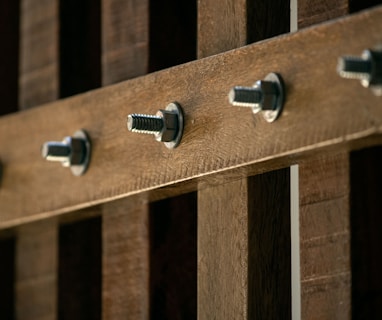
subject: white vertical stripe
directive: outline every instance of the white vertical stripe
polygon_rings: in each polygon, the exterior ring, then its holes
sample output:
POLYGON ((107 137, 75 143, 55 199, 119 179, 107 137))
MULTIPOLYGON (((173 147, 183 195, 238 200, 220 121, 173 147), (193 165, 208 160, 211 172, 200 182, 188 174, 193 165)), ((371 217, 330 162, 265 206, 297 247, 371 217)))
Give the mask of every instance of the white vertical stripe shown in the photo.
MULTIPOLYGON (((295 165, 290 168, 291 198, 291 271, 292 309, 292 320, 301 320, 301 286, 300 263, 300 239, 299 208, 299 169, 298 165, 295 165)), ((294 32, 298 30, 298 0, 290 0, 290 32, 294 32)))
POLYGON ((298 0, 290 0, 290 32, 294 32, 298 30, 298 0))
POLYGON ((291 286, 292 302, 291 300, 292 308, 292 320, 301 320, 301 296, 300 273, 300 248, 299 215, 299 165, 293 165, 290 169, 291 203, 291 212, 290 210, 291 220, 291 286))

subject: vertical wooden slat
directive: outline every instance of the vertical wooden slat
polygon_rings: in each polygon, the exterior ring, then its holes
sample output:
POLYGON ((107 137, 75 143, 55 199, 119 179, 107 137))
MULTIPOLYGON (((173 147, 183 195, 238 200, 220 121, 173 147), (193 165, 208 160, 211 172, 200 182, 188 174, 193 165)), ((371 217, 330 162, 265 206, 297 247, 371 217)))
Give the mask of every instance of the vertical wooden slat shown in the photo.
MULTIPOLYGON (((147 202, 137 197, 131 197, 106 204, 101 207, 102 217, 102 244, 103 248, 102 257, 102 319, 149 319, 149 250, 148 227, 149 208, 147 202)), ((102 43, 101 47, 102 67, 102 85, 107 85, 146 74, 148 70, 149 56, 149 0, 140 1, 132 0, 101 0, 101 21, 102 43)))
POLYGON ((148 68, 148 38, 149 0, 102 0, 102 85, 107 85, 145 74, 148 68))
POLYGON ((59 24, 58 17, 58 0, 21 0, 21 38, 20 51, 19 101, 20 107, 24 109, 52 101, 58 99, 58 83, 59 79, 58 72, 59 67, 58 52, 58 44, 59 46, 58 35, 59 24))
MULTIPOLYGON (((198 319, 260 319, 264 316, 290 318, 290 265, 289 176, 284 180, 287 169, 257 178, 242 178, 237 181, 203 189, 198 192, 198 319), (282 242, 279 250, 271 251, 279 244, 272 235, 278 234, 281 229, 288 240, 282 242), (271 213, 284 215, 280 225, 275 228, 274 222, 278 219, 271 213), (264 201, 255 196, 258 189, 266 188, 262 196, 266 195, 264 201), (284 181, 288 187, 281 190, 276 183, 284 181), (279 266, 283 270, 278 279, 274 273, 279 266), (273 275, 266 279, 259 274, 265 271, 273 275), (277 206, 273 202, 280 194, 284 194, 277 206), (261 209, 254 207, 254 203, 262 203, 261 209), (277 294, 280 285, 283 289, 281 296, 277 294), (255 226, 261 220, 263 229, 255 226), (274 219, 265 217, 269 212, 274 219), (279 259, 280 264, 271 265, 279 259), (276 198, 271 197, 274 192, 276 198)), ((262 40, 266 37, 289 31, 289 2, 275 1, 270 2, 199 0, 198 5, 198 58, 204 57, 242 46, 252 41, 262 40), (285 12, 280 12, 276 15, 270 8, 279 6, 288 8, 285 12), (277 24, 266 24, 269 20, 273 22, 277 21, 277 24), (254 17, 261 17, 261 21, 254 19, 254 17)))
POLYGON ((149 269, 149 261, 148 216, 148 205, 144 200, 138 197, 134 197, 111 202, 102 206, 103 218, 102 234, 103 242, 103 268, 102 272, 103 284, 103 302, 102 319, 132 319, 143 320, 149 318, 149 269))
POLYGON ((241 0, 237 1, 229 0, 220 1, 212 0, 198 0, 198 7, 198 58, 201 58, 216 54, 245 45, 247 42, 247 0, 241 0))
MULTIPOLYGON (((36 106, 40 104, 56 100, 59 96, 58 81, 59 77, 58 44, 58 1, 42 0, 21 0, 21 17, 19 91, 19 109, 24 109, 36 106)), ((22 226, 18 229, 16 245, 16 313, 17 319, 56 319, 57 308, 57 222, 54 218, 44 221, 22 226)))
MULTIPOLYGON (((351 301, 350 292, 351 284, 350 255, 349 206, 349 161, 347 153, 340 153, 307 160, 300 164, 300 223, 301 299, 301 315, 302 319, 310 318, 313 313, 318 318, 350 319, 351 301)), ((349 0, 315 1, 299 0, 298 5, 298 27, 301 28, 333 18, 345 15, 349 10, 349 0)))
POLYGON ((350 294, 351 279, 350 266, 349 200, 349 172, 348 157, 347 153, 341 153, 300 163, 300 232, 301 240, 300 244, 301 256, 301 309, 302 319, 308 319, 313 313, 319 318, 349 319, 351 307, 350 294))
POLYGON ((57 307, 56 299, 57 265, 57 224, 55 219, 51 219, 19 227, 18 231, 16 259, 16 315, 17 319, 56 319, 57 307))
MULTIPOLYGON (((232 183, 224 184, 204 189, 198 192, 198 319, 247 319, 247 279, 248 257, 248 225, 247 206, 248 196, 247 179, 244 178, 232 183)), ((198 0, 198 59, 245 45, 247 40, 247 21, 246 0, 234 1, 198 0)))
POLYGON ((248 248, 248 188, 246 178, 238 181, 204 189, 198 193, 198 319, 247 319, 247 306, 248 292, 247 288, 248 248))

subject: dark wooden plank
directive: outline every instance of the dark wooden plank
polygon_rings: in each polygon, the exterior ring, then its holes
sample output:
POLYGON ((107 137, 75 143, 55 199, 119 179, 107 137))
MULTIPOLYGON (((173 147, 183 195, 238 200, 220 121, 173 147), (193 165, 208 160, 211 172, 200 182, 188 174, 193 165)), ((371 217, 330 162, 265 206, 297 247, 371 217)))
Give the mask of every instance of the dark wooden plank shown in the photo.
POLYGON ((100 0, 85 0, 81 1, 71 0, 59 1, 59 17, 60 25, 59 34, 60 56, 59 93, 60 97, 66 97, 100 87, 101 83, 101 5, 100 0))
POLYGON ((20 9, 20 1, 8 0, 0 2, 0 36, 2 40, 2 49, 0 53, 0 58, 3 62, 0 66, 0 75, 2 84, 0 87, 0 94, 2 101, 0 108, 0 116, 12 112, 16 112, 18 108, 18 82, 19 60, 19 41, 18 37, 20 30, 20 19, 19 15, 20 9))
POLYGON ((184 195, 151 203, 150 208, 150 308, 150 319, 166 319, 170 320, 181 319, 197 319, 197 193, 193 193, 184 195))
POLYGON ((0 118, 0 140, 4 168, 0 198, 0 224, 1 228, 77 209, 202 176, 249 166, 259 171, 278 165, 283 167, 318 150, 355 148, 366 144, 377 143, 382 129, 382 110, 379 106, 380 99, 354 81, 340 79, 335 71, 338 55, 360 51, 379 42, 382 8, 377 8, 342 20, 239 49, 220 55, 204 59, 80 95, 25 112, 0 118), (227 93, 233 85, 249 85, 272 70, 280 72, 287 82, 288 96, 283 115, 276 123, 268 124, 259 116, 253 117, 251 110, 231 107, 227 101, 227 93), (149 136, 128 132, 125 127, 126 114, 137 112, 152 114, 174 100, 178 100, 186 114, 185 132, 180 146, 174 150, 169 150, 149 136), (43 141, 61 139, 81 127, 87 129, 94 144, 91 163, 87 174, 78 178, 56 163, 48 163, 40 157, 40 147, 43 141), (24 148, 15 148, 15 141, 24 148), (288 50, 294 55, 285 55, 288 50))
POLYGON ((280 0, 260 0, 255 1, 247 1, 247 43, 255 42, 273 37, 285 33, 289 32, 290 20, 290 1, 280 0))
POLYGON ((56 219, 48 219, 19 227, 17 232, 16 253, 16 315, 17 319, 56 319, 57 311, 56 292, 57 284, 57 224, 56 219))
MULTIPOLYGON (((150 9, 149 36, 149 60, 148 71, 152 72, 184 63, 196 59, 196 47, 197 43, 196 36, 197 28, 196 24, 197 16, 197 0, 180 1, 174 0, 151 0, 149 5, 150 9)), ((204 3, 200 2, 201 6, 204 3)))
POLYGON ((314 313, 320 318, 349 319, 351 307, 350 290, 351 282, 350 259, 349 193, 349 166, 347 153, 334 153, 301 162, 299 167, 300 183, 300 216, 301 290, 301 309, 302 318, 308 318, 314 313))
POLYGON ((381 305, 382 301, 382 278, 381 274, 382 262, 382 258, 380 254, 380 250, 382 243, 382 235, 380 229, 382 222, 381 212, 382 210, 381 195, 382 187, 382 171, 381 167, 382 155, 382 146, 371 148, 351 153, 350 158, 351 207, 351 255, 352 277, 351 293, 352 295, 352 319, 378 319, 382 317, 381 305))
MULTIPOLYGON (((102 248, 101 233, 101 217, 96 217, 78 222, 61 225, 59 230, 58 275, 58 320, 71 319, 101 319, 102 314, 101 293, 102 280, 101 279, 102 257, 101 252, 102 248)), ((92 208, 91 210, 99 210, 99 208, 92 208)))
POLYGON ((1 282, 0 291, 0 318, 12 320, 15 319, 15 241, 15 237, 11 236, 8 236, 4 238, 0 238, 0 284, 1 282))
POLYGON ((148 67, 148 48, 149 44, 148 40, 149 36, 148 32, 149 10, 149 0, 102 0, 102 84, 107 85, 115 83, 138 76, 146 74, 148 67))
POLYGON ((144 198, 134 197, 130 197, 125 199, 114 201, 103 205, 101 208, 103 214, 102 219, 103 246, 102 251, 102 292, 103 297, 102 308, 102 319, 132 319, 143 320, 149 318, 149 243, 148 216, 149 210, 148 205, 144 198))
POLYGON ((290 212, 290 169, 288 168, 250 177, 248 181, 248 226, 249 230, 248 249, 248 319, 291 319, 291 255, 290 212))
POLYGON ((58 72, 59 66, 58 32, 59 28, 58 11, 58 1, 44 0, 22 0, 21 3, 20 64, 19 87, 19 103, 21 108, 24 109, 56 100, 58 98, 59 78, 58 72))

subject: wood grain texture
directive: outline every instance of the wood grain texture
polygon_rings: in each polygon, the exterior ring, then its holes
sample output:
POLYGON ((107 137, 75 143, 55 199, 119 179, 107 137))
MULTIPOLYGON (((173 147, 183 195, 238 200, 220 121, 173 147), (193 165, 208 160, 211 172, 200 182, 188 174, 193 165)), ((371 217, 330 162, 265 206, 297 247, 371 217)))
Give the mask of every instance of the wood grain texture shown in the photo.
POLYGON ((58 33, 59 24, 58 17, 58 1, 44 0, 21 0, 21 7, 20 70, 19 75, 19 103, 21 108, 24 109, 39 105, 56 100, 58 97, 59 80, 58 75, 59 64, 58 33))
POLYGON ((218 5, 215 0, 198 0, 198 29, 197 34, 203 36, 198 36, 198 58, 206 57, 243 46, 247 43, 247 12, 246 8, 247 2, 246 0, 241 0, 237 1, 233 0, 228 0, 220 1, 218 5))
MULTIPOLYGON (((326 156, 321 155, 313 159, 304 161, 300 166, 300 222, 301 302, 301 313, 303 319, 312 317, 321 318, 350 319, 351 305, 350 291, 351 283, 350 256, 349 195, 349 164, 347 152, 341 153, 337 151, 326 156)), ((298 1, 298 27, 301 28, 345 15, 349 12, 349 0, 334 0, 332 1, 298 1)))
POLYGON ((102 261, 103 300, 102 319, 134 319, 141 320, 149 318, 149 257, 148 212, 148 204, 142 199, 138 197, 131 197, 124 199, 105 204, 101 208, 103 215, 102 229, 103 235, 102 261))
POLYGON ((249 232, 248 247, 248 319, 291 319, 291 244, 290 221, 290 169, 286 168, 262 174, 248 178, 248 228, 249 232))
POLYGON ((365 139, 360 145, 366 144, 382 132, 382 110, 379 106, 380 100, 356 81, 340 79, 335 71, 337 59, 344 51, 357 53, 379 41, 382 21, 382 8, 377 8, 339 21, 260 43, 97 90, 60 101, 39 108, 0 118, 0 140, 4 170, 0 195, 0 228, 50 216, 145 191, 153 190, 178 182, 253 165, 259 170, 266 170, 268 160, 292 163, 314 151, 330 148, 353 148, 355 142, 365 139), (281 72, 286 82, 288 95, 283 114, 277 122, 270 125, 259 116, 253 117, 250 110, 231 107, 227 101, 227 93, 233 85, 249 85, 265 76, 270 70, 281 72), (127 132, 125 123, 127 114, 137 112, 152 114, 176 99, 185 110, 185 132, 180 146, 174 150, 169 150, 149 136, 127 132), (61 139, 82 127, 88 131, 93 143, 92 158, 88 172, 83 177, 74 177, 70 171, 57 164, 44 161, 40 155, 40 146, 44 141, 61 139), (23 148, 15 148, 14 140, 23 148), (285 55, 288 50, 294 55, 285 55))
POLYGON ((349 197, 349 165, 347 153, 334 153, 301 162, 299 172, 300 178, 300 225, 301 279, 302 319, 311 318, 312 314, 319 319, 323 318, 350 319, 351 303, 350 289, 351 285, 350 252, 349 197))
POLYGON ((16 246, 16 319, 56 319, 57 313, 57 296, 56 292, 57 284, 57 270, 58 264, 57 241, 57 224, 56 219, 48 219, 31 224, 22 226, 18 228, 18 234, 16 246))
POLYGON ((197 318, 197 236, 198 231, 197 228, 197 193, 193 192, 183 195, 150 203, 150 280, 150 319, 157 320, 165 319, 168 320, 193 320, 197 318))
POLYGON ((198 193, 198 319, 247 319, 248 283, 247 275, 248 263, 248 191, 246 179, 241 179, 236 181, 206 189, 198 193))
POLYGON ((146 74, 148 67, 148 28, 149 0, 130 0, 126 1, 122 0, 102 0, 102 85, 108 85, 146 74))
POLYGON ((349 0, 333 0, 329 1, 311 0, 299 0, 298 5, 298 27, 303 28, 309 26, 342 16, 343 16, 349 13, 349 0))

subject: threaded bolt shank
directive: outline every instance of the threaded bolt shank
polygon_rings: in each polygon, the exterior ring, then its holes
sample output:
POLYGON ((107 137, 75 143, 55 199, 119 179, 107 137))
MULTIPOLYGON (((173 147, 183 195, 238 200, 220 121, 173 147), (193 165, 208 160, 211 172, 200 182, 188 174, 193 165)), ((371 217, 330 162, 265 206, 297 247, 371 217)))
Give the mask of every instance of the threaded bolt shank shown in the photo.
POLYGON ((372 70, 372 62, 369 60, 363 58, 350 56, 339 57, 338 63, 337 70, 340 76, 344 78, 351 79, 357 79, 361 80, 370 78, 372 70))
POLYGON ((163 123, 163 118, 158 116, 151 115, 133 114, 129 114, 127 120, 127 127, 129 131, 140 133, 149 134, 157 134, 161 132, 163 128, 164 124, 163 123))
POLYGON ((229 101, 233 106, 246 107, 257 107, 258 105, 262 100, 263 96, 262 91, 255 87, 245 87, 237 86, 233 88, 232 88, 229 93, 229 101))

